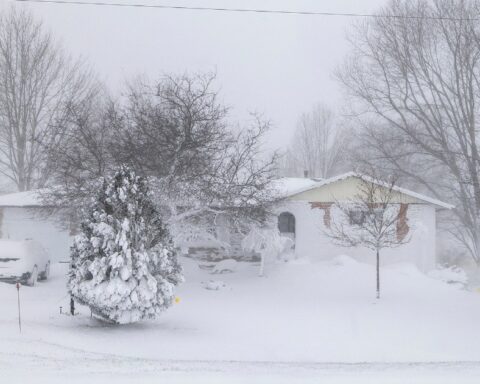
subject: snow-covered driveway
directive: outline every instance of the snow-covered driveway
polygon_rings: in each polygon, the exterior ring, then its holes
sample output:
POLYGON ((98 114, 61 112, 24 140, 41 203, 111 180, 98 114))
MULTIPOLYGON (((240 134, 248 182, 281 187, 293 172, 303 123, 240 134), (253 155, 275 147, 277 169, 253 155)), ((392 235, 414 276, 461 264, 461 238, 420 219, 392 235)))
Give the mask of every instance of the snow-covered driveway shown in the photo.
POLYGON ((23 332, 18 334, 16 292, 13 286, 0 283, 0 383, 26 382, 30 376, 37 382, 87 382, 91 384, 114 381, 119 384, 124 382, 209 383, 290 383, 299 382, 358 383, 477 383, 480 376, 480 294, 465 291, 425 276, 408 265, 385 268, 382 275, 383 296, 379 303, 374 300, 374 268, 345 259, 332 263, 291 263, 268 268, 268 277, 258 278, 255 267, 241 262, 237 273, 214 275, 200 269, 192 260, 184 260, 188 280, 179 290, 180 303, 175 305, 160 320, 119 327, 106 326, 90 318, 88 310, 81 308, 81 314, 74 318, 59 314, 59 307, 68 308, 63 266, 56 266, 52 280, 35 288, 21 287, 23 332), (203 289, 208 279, 223 280, 225 287, 215 291, 203 289))

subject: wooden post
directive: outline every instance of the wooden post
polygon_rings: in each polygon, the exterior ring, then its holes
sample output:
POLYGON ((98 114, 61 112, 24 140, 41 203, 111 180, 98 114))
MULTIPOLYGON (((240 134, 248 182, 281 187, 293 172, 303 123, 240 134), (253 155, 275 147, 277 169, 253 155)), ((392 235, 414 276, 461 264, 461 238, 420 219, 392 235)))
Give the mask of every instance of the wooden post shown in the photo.
POLYGON ((376 284, 377 299, 380 299, 380 262, 379 251, 377 248, 376 255, 376 284))
POLYGON ((17 290, 17 294, 18 310, 18 316, 19 330, 21 334, 21 314, 20 301, 20 297, 19 293, 21 284, 17 281, 16 286, 17 290))

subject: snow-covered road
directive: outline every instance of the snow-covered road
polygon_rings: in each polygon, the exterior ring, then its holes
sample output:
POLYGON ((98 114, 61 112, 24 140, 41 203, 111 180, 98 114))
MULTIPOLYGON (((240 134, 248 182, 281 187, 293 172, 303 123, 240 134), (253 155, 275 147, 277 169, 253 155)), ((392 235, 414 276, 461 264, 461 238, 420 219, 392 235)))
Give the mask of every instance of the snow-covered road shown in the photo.
POLYGON ((2 350, 0 354, 0 383, 23 383, 33 380, 37 383, 84 383, 93 384, 109 382, 122 383, 255 383, 317 383, 321 382, 336 383, 368 383, 375 384, 402 383, 422 383, 448 384, 459 383, 478 383, 480 375, 480 362, 368 363, 326 363, 272 362, 185 360, 160 360, 129 357, 112 354, 97 353, 51 343, 40 340, 26 340, 22 341, 18 338, 2 339, 2 350))

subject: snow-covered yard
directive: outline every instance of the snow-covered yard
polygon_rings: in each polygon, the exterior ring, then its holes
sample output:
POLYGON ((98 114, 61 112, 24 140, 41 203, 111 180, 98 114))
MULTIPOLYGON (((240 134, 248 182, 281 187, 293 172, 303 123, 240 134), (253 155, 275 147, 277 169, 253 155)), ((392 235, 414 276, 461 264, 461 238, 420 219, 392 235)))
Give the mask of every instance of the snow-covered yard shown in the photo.
POLYGON ((323 377, 330 383, 366 382, 373 383, 477 382, 480 372, 480 295, 423 275, 410 265, 393 265, 382 269, 382 300, 375 301, 374 266, 357 263, 347 257, 340 257, 333 262, 312 263, 301 260, 267 267, 267 277, 257 277, 258 267, 248 263, 238 263, 233 273, 213 274, 190 259, 182 259, 187 281, 178 290, 179 301, 158 320, 122 326, 107 326, 91 318, 87 308, 79 308, 81 313, 73 318, 58 312, 61 305, 66 313, 70 301, 66 293, 65 264, 55 265, 51 280, 34 288, 21 287, 23 329, 20 335, 18 329, 16 289, 12 285, 0 284, 0 382, 20 382, 32 375, 40 382, 84 381, 88 378, 91 383, 117 378, 117 382, 133 382, 141 376, 143 382, 154 382, 163 377, 169 383, 182 382, 316 382, 323 377))

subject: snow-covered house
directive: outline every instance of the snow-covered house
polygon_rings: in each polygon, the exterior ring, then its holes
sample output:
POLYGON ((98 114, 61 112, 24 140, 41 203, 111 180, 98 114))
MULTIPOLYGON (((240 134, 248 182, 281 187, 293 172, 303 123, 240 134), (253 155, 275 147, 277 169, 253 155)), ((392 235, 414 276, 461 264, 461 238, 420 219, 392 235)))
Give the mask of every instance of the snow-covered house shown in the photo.
MULTIPOLYGON (((361 176, 353 172, 323 180, 315 180, 304 178, 285 178, 275 181, 275 188, 282 199, 276 208, 279 229, 282 234, 294 240, 294 256, 328 260, 340 254, 346 254, 361 261, 373 262, 375 256, 373 252, 364 248, 344 248, 336 245, 328 235, 329 228, 335 215, 335 202, 348 201, 354 199, 358 192, 362 181, 361 176)), ((403 226, 397 230, 403 231, 402 237, 408 232, 410 241, 400 247, 382 251, 382 263, 407 262, 415 263, 423 271, 434 268, 436 260, 436 212, 441 209, 453 209, 452 205, 400 187, 395 187, 392 199, 392 204, 399 204, 402 213, 403 226)))
POLYGON ((49 253, 52 261, 68 260, 68 255, 73 233, 60 227, 54 218, 45 218, 41 213, 41 209, 45 207, 38 191, 27 191, 3 195, 0 196, 0 238, 5 239, 20 240, 33 239, 41 243, 49 253))
MULTIPOLYGON (((373 252, 363 248, 343 248, 337 245, 326 234, 335 214, 334 203, 339 201, 352 199, 357 194, 361 178, 353 172, 323 180, 304 178, 284 178, 274 181, 273 189, 278 199, 274 210, 281 234, 292 239, 294 245, 291 251, 294 257, 305 257, 315 260, 327 260, 345 253, 361 261, 373 262, 373 252)), ((401 247, 382 251, 382 263, 409 262, 416 264, 421 270, 428 270, 434 267, 436 259, 436 212, 441 209, 452 209, 451 205, 406 189, 396 187, 392 203, 401 205, 404 218, 403 232, 407 229, 410 241, 401 247)), ((0 238, 19 239, 32 238, 42 243, 50 252, 53 260, 67 260, 73 233, 58 226, 54 218, 47 219, 38 214, 42 207, 42 200, 37 192, 31 191, 0 196, 0 238)), ((190 244, 186 251, 193 257, 209 257, 213 259, 244 257, 245 253, 242 249, 241 239, 227 230, 220 216, 216 221, 216 232, 222 243, 230 243, 229 249, 219 247, 219 243, 209 240, 190 244)))

